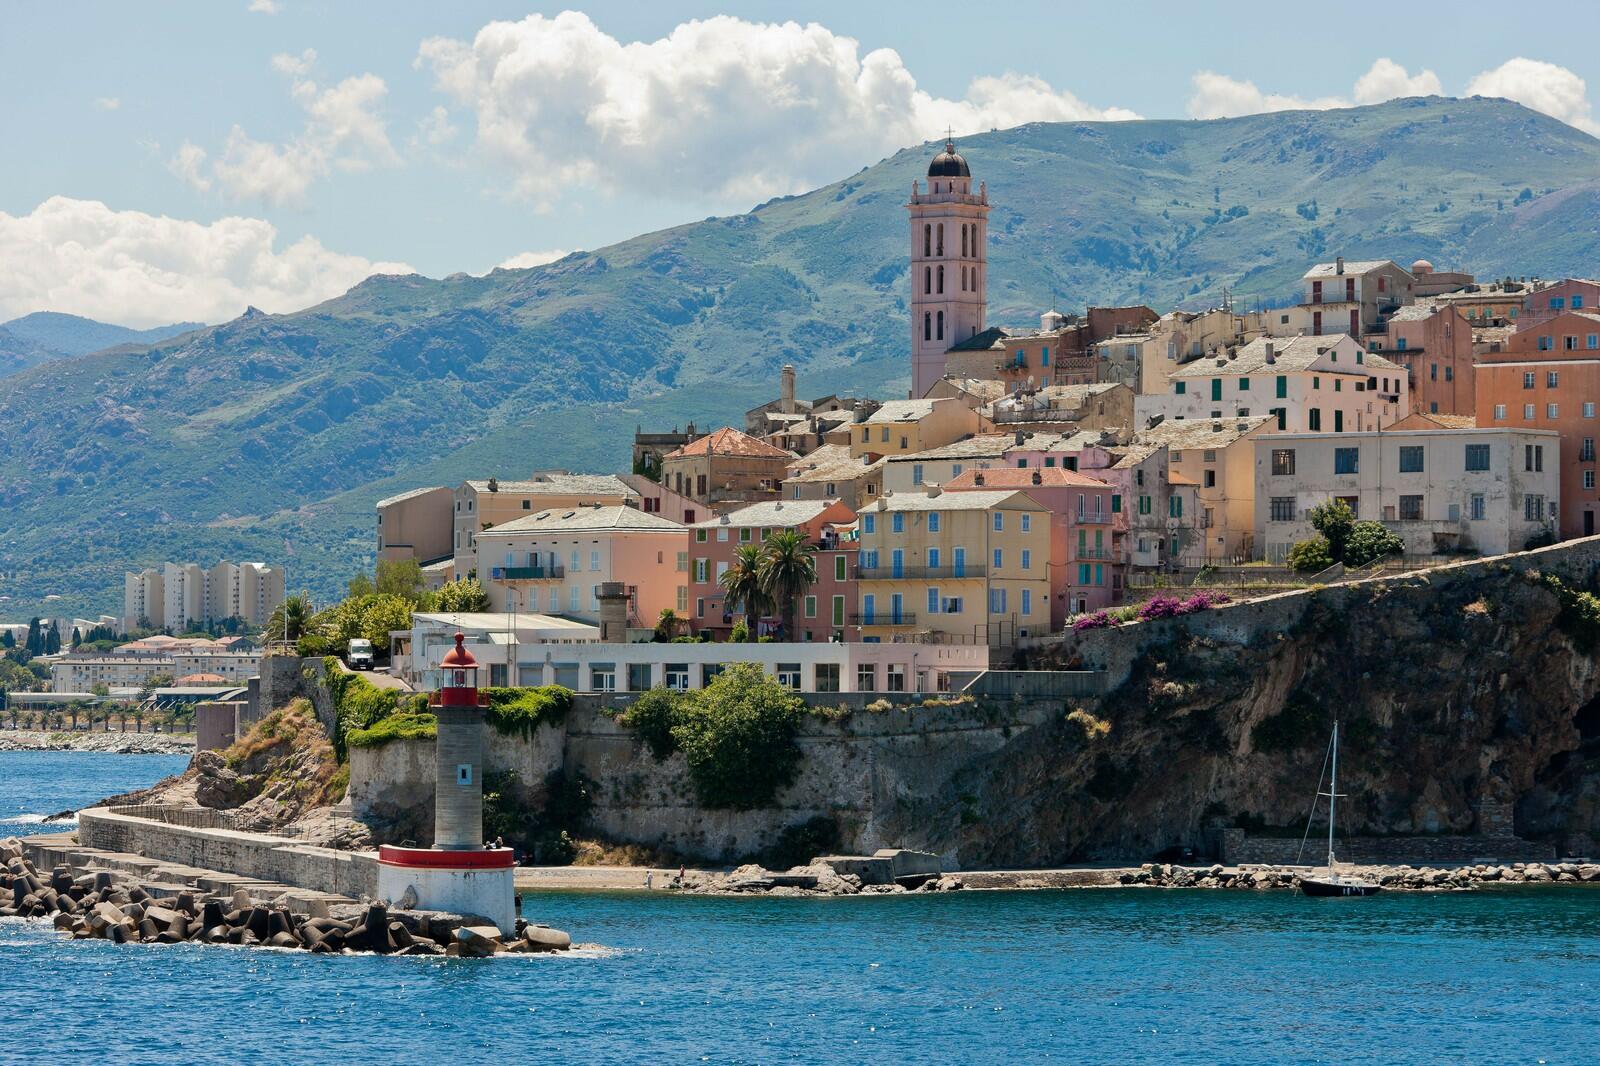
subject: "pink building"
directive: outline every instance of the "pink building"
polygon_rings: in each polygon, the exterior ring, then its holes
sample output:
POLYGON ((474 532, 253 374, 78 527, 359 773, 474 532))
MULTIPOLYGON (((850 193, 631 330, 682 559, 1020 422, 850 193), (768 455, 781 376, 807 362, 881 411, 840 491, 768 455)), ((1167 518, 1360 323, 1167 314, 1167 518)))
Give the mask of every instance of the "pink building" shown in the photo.
POLYGON ((1011 467, 966 471, 942 487, 946 492, 1020 490, 1051 512, 1051 556, 1049 564, 1052 631, 1061 629, 1070 614, 1099 609, 1115 602, 1114 590, 1120 588, 1121 567, 1115 551, 1113 487, 1104 480, 1058 467, 1028 469, 1011 467))
MULTIPOLYGON (((762 543, 769 534, 781 529, 797 529, 820 548, 816 554, 817 581, 796 610, 796 633, 791 639, 799 641, 859 641, 859 626, 851 624, 857 609, 857 571, 858 545, 853 529, 857 514, 839 500, 780 500, 752 505, 695 525, 688 530, 688 592, 691 621, 696 631, 711 634, 714 639, 726 639, 736 621, 745 615, 729 609, 721 580, 740 547, 762 543)), ((777 629, 782 613, 757 620, 756 634, 769 634, 777 629)))
POLYGON ((1568 278, 1556 284, 1536 289, 1524 298, 1522 314, 1516 323, 1517 330, 1522 331, 1569 311, 1593 313, 1600 308, 1600 281, 1568 278))

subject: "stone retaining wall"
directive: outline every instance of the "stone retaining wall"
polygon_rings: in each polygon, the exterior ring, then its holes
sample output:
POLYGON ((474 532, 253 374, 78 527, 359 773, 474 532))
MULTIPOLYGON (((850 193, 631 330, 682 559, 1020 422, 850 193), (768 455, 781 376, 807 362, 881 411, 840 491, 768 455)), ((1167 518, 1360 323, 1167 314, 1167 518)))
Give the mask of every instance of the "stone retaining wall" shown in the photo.
POLYGON ((233 872, 243 876, 354 898, 375 895, 377 888, 377 865, 374 853, 348 852, 287 842, 283 837, 219 828, 181 825, 123 813, 111 808, 90 808, 79 812, 78 838, 83 846, 109 851, 131 853, 174 864, 233 872))

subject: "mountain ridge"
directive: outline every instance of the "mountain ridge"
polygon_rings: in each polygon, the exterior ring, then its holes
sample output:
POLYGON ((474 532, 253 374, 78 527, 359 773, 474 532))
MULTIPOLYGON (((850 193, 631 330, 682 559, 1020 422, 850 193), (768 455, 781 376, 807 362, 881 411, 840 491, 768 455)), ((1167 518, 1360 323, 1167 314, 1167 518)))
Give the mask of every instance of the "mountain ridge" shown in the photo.
MULTIPOLYGON (((797 365, 803 393, 904 391, 908 368, 906 194, 934 149, 922 144, 811 192, 645 235, 538 267, 450 277, 373 276, 336 298, 288 315, 253 314, 150 345, 76 357, 67 376, 36 368, 0 382, 0 586, 20 606, 57 591, 73 602, 109 606, 123 568, 174 558, 246 555, 285 563, 293 586, 329 596, 372 555, 372 500, 397 490, 477 473, 516 476, 536 467, 623 468, 634 425, 726 421, 775 392, 778 366, 797 365), (66 524, 79 531, 71 546, 52 535, 66 524)), ((1332 112, 1286 112, 1206 122, 1038 123, 963 139, 960 149, 991 195, 990 323, 1031 323, 1044 307, 1145 302, 1160 308, 1208 303, 1228 284, 1238 300, 1285 298, 1307 264, 1322 256, 1420 258, 1493 276, 1574 270, 1600 253, 1600 141, 1507 101, 1418 98, 1332 112)))
POLYGON ((204 327, 204 323, 185 322, 142 329, 121 326, 67 313, 43 311, 28 314, 0 324, 0 377, 42 364, 127 344, 153 344, 204 327))

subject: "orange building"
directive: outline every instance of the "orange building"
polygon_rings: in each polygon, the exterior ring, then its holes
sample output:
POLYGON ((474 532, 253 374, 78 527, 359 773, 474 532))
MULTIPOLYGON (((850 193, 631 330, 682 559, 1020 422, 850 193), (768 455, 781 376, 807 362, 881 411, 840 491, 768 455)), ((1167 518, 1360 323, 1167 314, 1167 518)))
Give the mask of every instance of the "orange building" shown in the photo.
POLYGON ((1469 415, 1474 412, 1473 335, 1471 324, 1456 307, 1419 303, 1401 307, 1388 317, 1383 333, 1368 334, 1364 339, 1368 350, 1378 353, 1408 369, 1410 380, 1410 408, 1413 413, 1443 415, 1469 415))
POLYGON ((1478 425, 1483 428, 1521 427, 1554 430, 1560 434, 1561 507, 1560 530, 1563 537, 1586 536, 1596 533, 1596 511, 1600 509, 1600 494, 1596 488, 1595 438, 1600 435, 1600 420, 1596 416, 1596 405, 1600 398, 1600 314, 1566 312, 1511 334, 1501 351, 1485 356, 1475 367, 1478 425))

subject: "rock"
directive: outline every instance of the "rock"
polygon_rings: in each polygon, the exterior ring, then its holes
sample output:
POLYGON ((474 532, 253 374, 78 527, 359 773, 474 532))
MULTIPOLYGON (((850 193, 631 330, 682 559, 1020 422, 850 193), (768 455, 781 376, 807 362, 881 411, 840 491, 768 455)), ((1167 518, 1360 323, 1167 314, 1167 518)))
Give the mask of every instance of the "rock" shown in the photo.
POLYGON ((1589 882, 1600 881, 1600 864, 1582 864, 1578 866, 1577 874, 1580 879, 1585 882, 1589 882))
POLYGON ((1552 876, 1548 869, 1541 865, 1537 864, 1530 864, 1524 871, 1525 880, 1532 882, 1548 882, 1552 880, 1552 876))
POLYGON ((417 892, 414 885, 408 885, 397 904, 397 906, 400 910, 407 911, 414 910, 417 906, 419 901, 417 892))
POLYGON ((491 925, 464 925, 456 930, 456 946, 460 956, 478 958, 492 956, 500 946, 499 930, 491 925))
POLYGON ((293 934, 286 932, 279 932, 271 935, 266 942, 268 946, 283 948, 297 948, 301 946, 299 941, 293 934))
POLYGON ((58 930, 68 930, 72 929, 76 921, 74 916, 63 912, 56 915, 53 920, 54 927, 58 930))
POLYGON ((523 940, 530 950, 542 952, 565 950, 571 947, 571 936, 565 932, 542 925, 529 925, 523 932, 523 940))
POLYGON ((330 916, 328 903, 326 899, 317 898, 310 901, 308 905, 308 916, 314 919, 320 918, 325 919, 330 916))

